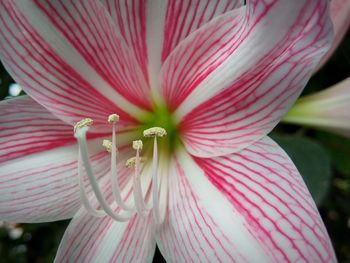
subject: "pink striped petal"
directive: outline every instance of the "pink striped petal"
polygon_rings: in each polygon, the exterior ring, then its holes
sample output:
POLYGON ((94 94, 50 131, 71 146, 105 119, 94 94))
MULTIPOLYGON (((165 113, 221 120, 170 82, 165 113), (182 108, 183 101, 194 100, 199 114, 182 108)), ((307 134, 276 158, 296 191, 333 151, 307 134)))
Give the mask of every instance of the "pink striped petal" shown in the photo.
POLYGON ((171 52, 178 44, 182 40, 192 32, 217 16, 242 5, 243 0, 187 0, 183 1, 175 0, 163 0, 141 1, 137 0, 129 1, 101 0, 105 5, 118 27, 122 36, 129 47, 134 50, 135 56, 142 68, 146 79, 150 80, 155 84, 155 80, 162 64, 171 52))
POLYGON ((117 112, 126 123, 134 122, 132 116, 140 116, 145 112, 141 109, 150 108, 149 88, 133 53, 123 40, 110 16, 102 4, 95 0, 79 1, 68 0, 62 1, 15 1, 5 0, 0 2, 0 56, 8 71, 27 93, 63 120, 73 123, 84 117, 90 117, 95 119, 95 123, 105 123, 106 118, 109 114, 117 112))
MULTIPOLYGON (((77 169, 77 148, 73 135, 72 126, 65 124, 50 113, 43 107, 27 96, 22 96, 14 99, 2 101, 0 107, 0 219, 15 222, 44 222, 69 218, 73 216, 80 206, 77 169)), ((105 151, 100 145, 101 141, 89 141, 96 175, 100 179, 109 169, 109 160, 105 151)))
MULTIPOLYGON (((0 220, 16 222, 45 222, 66 219, 72 217, 79 208, 80 204, 77 168, 77 145, 61 147, 33 154, 17 159, 6 162, 1 164, 0 177, 0 220)), ((109 169, 110 161, 105 150, 101 149, 100 141, 90 142, 91 152, 91 157, 96 177, 99 179, 107 173, 109 169)))
POLYGON ((75 216, 69 225, 62 240, 56 256, 55 262, 100 262, 152 262, 155 249, 155 240, 153 232, 152 217, 143 218, 136 215, 128 222, 117 222, 108 217, 98 218, 91 216, 81 209, 75 216))
POLYGON ((332 22, 333 22, 334 30, 335 34, 333 43, 331 48, 322 59, 317 68, 315 71, 319 69, 325 64, 336 49, 340 43, 350 26, 350 1, 348 0, 332 0, 330 6, 332 22))
POLYGON ((43 151, 47 151, 70 144, 75 144, 75 139, 73 136, 73 127, 64 123, 51 114, 42 106, 26 95, 14 99, 6 100, 0 102, 0 166, 3 162, 18 158, 19 158, 43 151))
POLYGON ((210 158, 192 158, 183 151, 178 153, 169 179, 170 183, 168 216, 159 236, 161 252, 169 261, 180 262, 325 262, 337 262, 327 233, 316 207, 301 177, 292 162, 279 146, 270 139, 266 137, 238 153, 222 157, 210 158))
MULTIPOLYGON (((90 216, 83 208, 79 210, 70 223, 66 231, 62 240, 56 256, 55 262, 97 262, 102 260, 104 262, 151 262, 154 254, 155 248, 154 228, 152 224, 152 214, 147 217, 140 217, 136 215, 131 218, 129 222, 117 222, 109 217, 98 218, 90 216)), ((122 198, 127 203, 132 206, 133 204, 133 186, 132 181, 134 170, 125 167, 125 161, 135 153, 127 148, 119 151, 118 165, 117 167, 122 198)), ((116 212, 120 212, 120 209, 116 207, 113 197, 110 177, 105 177, 101 182, 101 190, 108 203, 111 203, 116 212)), ((149 193, 150 189, 151 179, 150 173, 147 171, 142 178, 142 186, 144 194, 149 193)), ((97 200, 93 197, 92 202, 95 207, 98 205, 97 200)))
POLYGON ((328 0, 298 1, 253 1, 247 1, 247 6, 226 13, 211 21, 193 33, 180 44, 167 59, 162 69, 161 82, 161 92, 182 127, 182 133, 186 147, 193 155, 210 157, 234 152, 245 147, 268 133, 276 124, 298 96, 319 60, 329 47, 332 34, 331 23, 328 14, 328 0))

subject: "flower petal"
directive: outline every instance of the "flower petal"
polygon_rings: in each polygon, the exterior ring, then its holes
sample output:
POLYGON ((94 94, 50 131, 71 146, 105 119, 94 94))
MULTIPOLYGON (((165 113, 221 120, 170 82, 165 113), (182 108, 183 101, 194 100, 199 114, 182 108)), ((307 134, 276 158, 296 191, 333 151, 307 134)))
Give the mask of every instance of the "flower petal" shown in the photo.
POLYGON ((155 241, 152 222, 152 214, 145 218, 136 215, 131 218, 129 222, 117 222, 109 217, 99 218, 93 217, 81 208, 69 225, 62 240, 56 256, 55 262, 96 262, 101 259, 105 262, 152 262, 155 249, 155 241))
POLYGON ((243 4, 243 0, 210 0, 206 1, 196 0, 179 1, 177 0, 127 1, 101 0, 105 5, 118 27, 125 41, 131 49, 135 52, 135 56, 142 68, 146 79, 151 79, 153 87, 156 84, 155 79, 158 75, 161 65, 176 46, 182 40, 192 32, 217 16, 243 4))
POLYGON ((348 137, 350 137, 350 117, 349 113, 350 109, 350 77, 329 88, 313 94, 300 98, 288 113, 284 117, 281 121, 288 123, 304 125, 318 128, 326 130, 348 137))
POLYGON ((350 1, 346 0, 332 0, 330 6, 331 16, 334 28, 334 30, 335 34, 333 43, 331 48, 322 59, 317 68, 315 71, 319 69, 325 64, 336 49, 340 43, 349 28, 350 24, 350 1))
MULTIPOLYGON (((134 215, 129 222, 117 222, 109 217, 97 218, 91 216, 83 207, 76 214, 68 227, 62 240, 56 256, 55 262, 96 262, 102 259, 105 262, 151 262, 154 254, 155 248, 154 228, 152 224, 152 213, 145 217, 134 215)), ((134 152, 127 149, 122 149, 119 153, 119 162, 117 167, 122 199, 130 206, 134 206, 133 185, 133 176, 134 170, 126 167, 125 162, 134 152)), ((108 177, 104 177, 100 182, 101 191, 104 197, 117 214, 121 212, 114 201, 112 190, 111 181, 108 177)), ((143 191, 143 196, 149 196, 151 183, 151 167, 147 166, 142 169, 142 174, 141 187, 143 191)), ((95 197, 89 199, 95 208, 99 207, 95 197)))
MULTIPOLYGON (((50 113, 43 107, 27 96, 22 96, 14 99, 2 101, 0 107, 0 219, 15 222, 42 222, 65 219, 73 216, 80 206, 77 171, 77 148, 73 135, 72 126, 65 124, 50 113)), ((108 171, 109 163, 105 152, 100 145, 100 141, 90 141, 89 144, 92 149, 92 158, 96 171, 96 175, 99 179, 108 171)))
MULTIPOLYGON (((77 145, 60 147, 26 156, 22 158, 18 158, 1 164, 0 177, 0 216, 1 220, 16 222, 45 222, 71 218, 79 208, 80 204, 77 168, 77 145)), ((100 141, 90 142, 90 147, 94 149, 91 153, 91 158, 96 176, 99 179, 108 172, 110 162, 107 153, 99 147, 100 141)))
POLYGON ((38 152, 51 150, 57 147, 61 147, 67 145, 75 144, 75 140, 73 136, 73 127, 64 123, 51 114, 43 107, 27 96, 21 96, 16 98, 0 102, 0 164, 6 161, 27 156, 38 152))
POLYGON ((94 0, 80 1, 67 0, 63 1, 10 1, 6 0, 0 2, 0 19, 2 26, 0 30, 0 56, 5 66, 17 82, 21 85, 28 94, 64 121, 71 123, 77 122, 84 117, 90 117, 94 119, 96 124, 105 122, 106 116, 117 111, 122 120, 132 122, 132 116, 141 117, 145 109, 150 107, 149 88, 133 54, 116 30, 116 26, 102 4, 94 0))
POLYGON ((178 122, 181 122, 183 137, 187 149, 194 155, 210 157, 234 152, 247 146, 265 135, 273 128, 300 93, 320 58, 328 49, 332 37, 331 23, 328 14, 328 0, 298 1, 253 1, 247 1, 247 6, 226 13, 211 21, 193 33, 180 44, 167 59, 162 69, 161 82, 161 92, 170 108, 174 111, 178 122))
POLYGON ((295 262, 299 261, 312 262, 337 262, 327 233, 316 207, 301 177, 292 162, 279 146, 270 139, 266 137, 243 150, 231 155, 213 158, 191 158, 185 151, 177 153, 170 179, 170 184, 168 216, 160 232, 159 238, 160 248, 164 256, 170 261, 183 262, 197 261, 206 262, 295 262))

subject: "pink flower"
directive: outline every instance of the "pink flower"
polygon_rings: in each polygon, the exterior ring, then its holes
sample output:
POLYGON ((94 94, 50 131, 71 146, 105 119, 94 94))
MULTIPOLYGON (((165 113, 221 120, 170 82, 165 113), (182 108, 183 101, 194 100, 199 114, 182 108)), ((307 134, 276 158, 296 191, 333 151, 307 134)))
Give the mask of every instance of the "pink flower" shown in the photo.
POLYGON ((41 222, 73 218, 63 238, 56 258, 57 262, 92 262, 96 261, 125 262, 151 262, 157 243, 166 260, 178 262, 290 262, 295 261, 336 262, 328 235, 314 203, 298 171, 283 150, 267 136, 298 96, 321 58, 330 46, 332 30, 328 14, 328 0, 297 1, 283 0, 268 1, 252 0, 242 7, 243 1, 72 1, 2 1, 0 5, 1 23, 0 33, 1 57, 5 66, 30 97, 22 97, 0 103, 0 219, 17 222, 41 222), (138 141, 132 145, 136 152, 136 168, 126 168, 124 162, 135 155, 130 143, 143 139, 144 146, 138 141), (143 130, 160 126, 155 132, 164 137, 143 138, 143 130), (73 124, 87 117, 92 118, 76 126, 75 135, 79 143, 79 152, 73 133, 73 124), (117 124, 117 116, 112 115, 108 125, 107 117, 116 112, 121 118, 117 124), (110 154, 100 145, 104 139, 112 140, 103 142, 110 154))

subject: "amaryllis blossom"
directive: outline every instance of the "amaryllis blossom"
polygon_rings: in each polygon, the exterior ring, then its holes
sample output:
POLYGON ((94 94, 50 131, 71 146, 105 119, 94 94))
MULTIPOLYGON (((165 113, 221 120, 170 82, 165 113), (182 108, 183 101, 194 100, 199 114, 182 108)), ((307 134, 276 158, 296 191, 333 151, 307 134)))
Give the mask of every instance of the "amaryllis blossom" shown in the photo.
POLYGON ((283 119, 284 122, 288 123, 305 125, 326 130, 348 137, 350 137, 350 77, 331 87, 311 95, 305 96, 300 98, 293 107, 283 119))
POLYGON ((156 244, 167 261, 178 262, 336 262, 328 235, 315 205, 299 173, 285 152, 267 136, 299 95, 320 59, 329 48, 332 37, 332 28, 328 13, 328 0, 252 0, 243 5, 243 1, 160 1, 108 1, 84 0, 46 1, 2 0, 0 6, 1 22, 0 33, 1 57, 5 66, 30 97, 21 97, 0 103, 0 219, 16 222, 44 222, 72 218, 56 256, 56 262, 151 262, 156 244))

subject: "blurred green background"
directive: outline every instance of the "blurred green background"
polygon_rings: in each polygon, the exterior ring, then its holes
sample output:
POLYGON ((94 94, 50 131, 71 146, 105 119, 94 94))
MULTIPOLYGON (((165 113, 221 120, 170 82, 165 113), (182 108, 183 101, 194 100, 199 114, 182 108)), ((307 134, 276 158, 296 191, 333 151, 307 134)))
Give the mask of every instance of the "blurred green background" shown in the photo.
MULTIPOLYGON (((271 135, 289 154, 302 174, 317 204, 330 235, 339 261, 344 262, 350 262, 350 140, 330 133, 314 130, 309 128, 283 124, 279 124, 274 130, 271 135)), ((0 262, 52 262, 61 238, 69 221, 62 221, 54 223, 34 224, 13 224, 9 222, 0 222, 0 262)), ((330 86, 350 76, 350 36, 349 31, 343 42, 329 61, 310 81, 305 89, 304 94, 312 93, 330 86)), ((23 94, 18 85, 14 85, 12 79, 1 64, 0 67, 0 100, 23 94)), ((160 262, 161 257, 158 251, 155 262, 160 262)))

